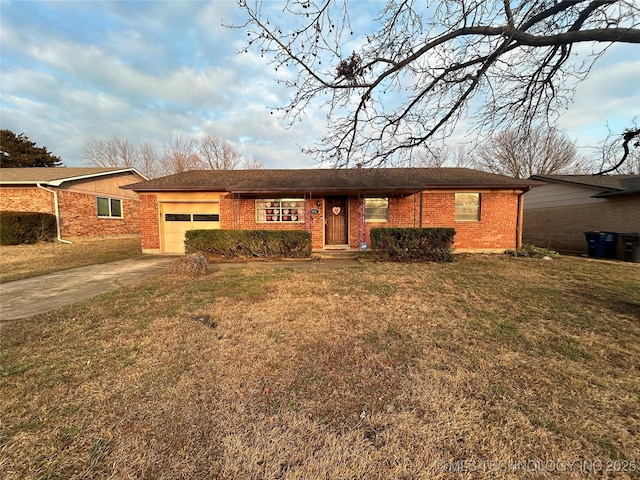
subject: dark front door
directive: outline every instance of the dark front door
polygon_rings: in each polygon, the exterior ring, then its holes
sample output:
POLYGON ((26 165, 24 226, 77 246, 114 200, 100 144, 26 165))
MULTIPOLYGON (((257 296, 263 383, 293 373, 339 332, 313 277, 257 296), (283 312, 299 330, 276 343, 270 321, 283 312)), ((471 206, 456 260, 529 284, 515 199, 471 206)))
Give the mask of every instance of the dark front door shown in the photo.
POLYGON ((325 245, 346 245, 348 242, 348 222, 347 201, 347 197, 327 197, 325 200, 325 245))

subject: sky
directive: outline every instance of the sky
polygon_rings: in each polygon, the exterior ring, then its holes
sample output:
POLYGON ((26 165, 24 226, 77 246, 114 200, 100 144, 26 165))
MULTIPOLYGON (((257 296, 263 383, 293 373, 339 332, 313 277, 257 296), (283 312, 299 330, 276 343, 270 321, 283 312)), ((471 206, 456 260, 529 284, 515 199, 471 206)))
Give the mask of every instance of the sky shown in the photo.
MULTIPOLYGON (((301 121, 292 126, 273 112, 273 107, 285 106, 291 93, 277 79, 273 68, 256 53, 237 54, 246 44, 246 32, 227 28, 222 24, 241 24, 243 17, 234 0, 109 2, 89 1, 0 1, 0 127, 25 134, 39 146, 45 146, 67 166, 83 166, 82 147, 89 138, 105 139, 113 137, 134 142, 151 141, 161 152, 163 141, 176 135, 198 138, 211 135, 228 140, 242 153, 262 161, 266 168, 310 168, 318 166, 315 159, 301 152, 300 146, 310 146, 321 138, 325 130, 325 119, 321 111, 308 111, 301 121)), ((615 134, 630 126, 640 113, 640 49, 636 44, 611 47, 593 69, 588 80, 578 86, 573 102, 558 124, 580 148, 595 145, 607 136, 609 127, 615 134)), ((459 130, 454 138, 463 139, 465 133, 459 130)), ((370 5, 379 8, 384 3, 371 1, 370 5)))

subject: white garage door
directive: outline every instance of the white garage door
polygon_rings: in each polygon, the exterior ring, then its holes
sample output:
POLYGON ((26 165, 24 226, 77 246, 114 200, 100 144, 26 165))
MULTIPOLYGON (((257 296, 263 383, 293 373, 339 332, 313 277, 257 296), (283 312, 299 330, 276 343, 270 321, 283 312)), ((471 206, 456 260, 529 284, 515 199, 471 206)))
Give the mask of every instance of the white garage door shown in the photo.
POLYGON ((164 202, 161 206, 162 252, 167 253, 179 254, 185 252, 184 246, 185 232, 189 230, 202 229, 220 229, 219 214, 219 203, 186 203, 164 202))

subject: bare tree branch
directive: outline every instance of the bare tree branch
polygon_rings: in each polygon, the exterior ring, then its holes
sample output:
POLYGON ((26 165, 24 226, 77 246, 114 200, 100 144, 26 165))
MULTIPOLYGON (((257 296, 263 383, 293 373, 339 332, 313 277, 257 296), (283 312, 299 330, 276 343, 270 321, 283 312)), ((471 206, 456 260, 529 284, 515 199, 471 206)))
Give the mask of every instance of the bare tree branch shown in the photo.
POLYGON ((588 75, 593 64, 607 47, 614 43, 640 43, 640 7, 631 0, 579 1, 532 0, 528 2, 463 0, 427 2, 415 0, 389 0, 372 22, 351 22, 352 12, 363 8, 364 3, 345 0, 289 0, 281 13, 276 12, 271 3, 260 0, 239 0, 248 22, 238 27, 247 30, 248 46, 243 50, 256 49, 278 71, 287 71, 281 80, 292 92, 289 104, 280 109, 289 122, 298 121, 307 109, 320 109, 326 113, 328 130, 322 139, 307 151, 338 166, 360 163, 371 166, 402 160, 414 148, 437 142, 450 135, 460 120, 471 116, 477 134, 513 128, 524 134, 534 125, 552 125, 571 100, 574 87, 588 75), (572 46, 581 42, 602 46, 590 56, 576 58, 572 46))
MULTIPOLYGON (((606 174, 619 169, 627 160, 630 154, 629 144, 635 139, 639 139, 632 145, 637 149, 640 148, 640 128, 627 129, 622 136, 622 144, 623 154, 618 163, 607 169, 599 171, 593 175, 599 175, 606 174)), ((640 174, 640 164, 635 168, 630 169, 633 170, 637 170, 632 173, 640 174)))

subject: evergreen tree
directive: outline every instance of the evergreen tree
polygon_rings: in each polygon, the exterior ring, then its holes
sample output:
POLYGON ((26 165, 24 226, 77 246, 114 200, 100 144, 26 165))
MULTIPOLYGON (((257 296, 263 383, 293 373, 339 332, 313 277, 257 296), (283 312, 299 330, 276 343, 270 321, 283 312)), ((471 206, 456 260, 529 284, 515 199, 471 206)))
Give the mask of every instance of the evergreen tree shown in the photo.
POLYGON ((29 140, 29 138, 23 133, 17 135, 13 132, 7 129, 2 129, 0 133, 0 168, 48 167, 56 167, 63 166, 60 158, 51 154, 45 147, 37 147, 35 142, 29 140))

